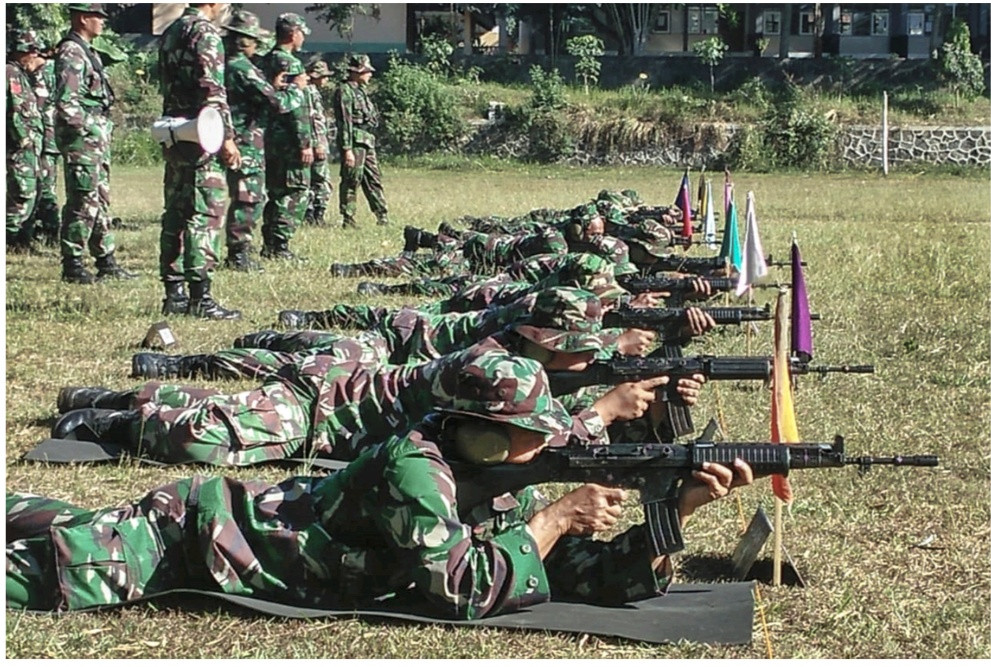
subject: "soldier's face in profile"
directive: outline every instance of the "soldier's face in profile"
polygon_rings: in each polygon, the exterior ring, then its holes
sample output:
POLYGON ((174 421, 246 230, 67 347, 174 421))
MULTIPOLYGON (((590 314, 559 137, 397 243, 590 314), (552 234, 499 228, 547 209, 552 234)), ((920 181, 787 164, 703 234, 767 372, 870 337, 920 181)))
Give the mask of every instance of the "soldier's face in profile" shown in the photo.
POLYGON ((537 456, 541 450, 545 448, 547 436, 545 434, 533 431, 509 424, 507 428, 510 436, 510 451, 504 463, 527 463, 537 456))
POLYGON ((305 41, 305 35, 301 29, 297 28, 293 32, 293 38, 292 45, 294 50, 298 50, 301 49, 305 41))
POLYGON ((83 29, 92 36, 96 36, 102 34, 105 19, 101 15, 95 14, 85 14, 81 19, 83 29))

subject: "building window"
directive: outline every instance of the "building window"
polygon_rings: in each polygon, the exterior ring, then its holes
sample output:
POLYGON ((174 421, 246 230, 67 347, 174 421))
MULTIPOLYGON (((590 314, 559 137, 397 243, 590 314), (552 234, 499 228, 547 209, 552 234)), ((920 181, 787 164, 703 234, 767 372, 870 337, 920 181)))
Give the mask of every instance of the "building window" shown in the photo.
POLYGON ((652 30, 654 32, 668 34, 670 33, 670 10, 659 10, 657 13, 652 30))
POLYGON ((780 11, 775 11, 765 10, 763 13, 763 30, 761 32, 765 35, 781 35, 781 15, 780 11))
POLYGON ((816 21, 814 12, 800 12, 799 29, 799 35, 811 35, 815 34, 815 29, 816 21))
POLYGON ((921 12, 909 12, 907 15, 907 33, 911 36, 920 36, 924 34, 924 14, 921 12))
POLYGON ((868 36, 871 34, 872 12, 867 10, 859 9, 849 6, 844 6, 841 8, 838 33, 841 35, 868 36))
POLYGON ((690 6, 688 9, 688 34, 718 34, 718 7, 712 6, 690 6))
POLYGON ((889 21, 888 23, 889 14, 887 10, 877 10, 872 13, 871 28, 871 35, 889 35, 889 21))

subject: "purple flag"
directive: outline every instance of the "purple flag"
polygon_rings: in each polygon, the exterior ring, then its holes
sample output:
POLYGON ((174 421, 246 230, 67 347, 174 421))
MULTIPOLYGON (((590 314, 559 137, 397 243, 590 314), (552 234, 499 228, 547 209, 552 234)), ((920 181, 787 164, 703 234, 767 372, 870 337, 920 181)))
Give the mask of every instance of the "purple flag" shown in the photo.
POLYGON ((805 361, 811 360, 813 355, 813 348, 810 311, 806 287, 801 265, 801 257, 796 238, 793 237, 793 243, 791 249, 791 280, 792 284, 791 325, 791 344, 792 354, 805 361))

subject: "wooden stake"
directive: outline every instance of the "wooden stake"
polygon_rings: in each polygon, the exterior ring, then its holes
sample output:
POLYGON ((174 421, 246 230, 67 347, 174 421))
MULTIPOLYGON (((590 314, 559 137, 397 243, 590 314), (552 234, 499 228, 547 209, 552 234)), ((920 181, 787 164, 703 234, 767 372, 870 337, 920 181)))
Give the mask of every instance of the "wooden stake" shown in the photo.
POLYGON ((783 512, 784 502, 775 496, 774 534, 773 567, 772 584, 776 586, 780 586, 782 581, 782 557, 783 535, 783 512))

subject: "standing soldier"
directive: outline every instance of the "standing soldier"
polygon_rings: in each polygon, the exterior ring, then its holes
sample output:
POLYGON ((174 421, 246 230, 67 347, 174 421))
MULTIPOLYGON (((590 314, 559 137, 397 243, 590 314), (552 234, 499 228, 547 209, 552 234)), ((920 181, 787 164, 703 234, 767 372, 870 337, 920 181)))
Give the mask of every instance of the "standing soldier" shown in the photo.
POLYGON ((359 184, 364 192, 370 208, 380 225, 388 225, 387 209, 376 155, 374 130, 378 124, 378 113, 365 88, 374 70, 367 55, 355 54, 348 61, 349 79, 338 86, 334 96, 334 110, 337 129, 337 144, 341 154, 341 182, 339 191, 340 211, 343 217, 342 228, 356 227, 355 215, 357 191, 359 184))
POLYGON ((180 141, 165 149, 164 205, 160 254, 160 273, 165 289, 162 314, 185 313, 207 319, 238 319, 241 311, 227 309, 215 301, 211 293, 211 280, 218 256, 227 188, 223 166, 240 169, 240 152, 234 141, 234 130, 226 94, 224 49, 219 30, 212 22, 221 13, 222 3, 198 3, 190 5, 162 36, 159 54, 164 116, 194 118, 207 106, 217 109, 223 121, 224 141, 218 156, 206 153, 198 143, 180 141), (184 281, 189 283, 189 295, 184 292, 184 281))
POLYGON ((235 142, 241 152, 241 167, 227 171, 227 182, 231 199, 226 218, 227 267, 241 271, 260 270, 260 265, 250 257, 252 234, 257 222, 262 219, 265 197, 265 160, 264 133, 270 116, 285 113, 303 104, 302 94, 295 88, 277 91, 283 87, 281 74, 274 88, 252 61, 258 47, 259 39, 267 33, 260 25, 258 17, 250 12, 242 11, 235 14, 227 29, 228 33, 225 45, 227 55, 226 88, 235 134, 235 142))
POLYGON ((55 81, 55 62, 51 50, 43 54, 45 59, 40 68, 34 72, 34 86, 44 125, 44 138, 39 156, 38 187, 38 199, 34 217, 35 223, 34 236, 48 245, 56 245, 59 240, 60 218, 56 192, 57 170, 59 151, 55 141, 55 107, 54 103, 55 81))
MULTIPOLYGON (((264 221, 262 230, 264 242, 262 257, 276 259, 292 259, 296 257, 289 249, 289 242, 295 231, 303 223, 310 182, 310 170, 318 149, 313 137, 309 98, 304 94, 305 102, 289 113, 274 117, 266 129, 265 142, 267 155, 266 168, 266 184, 269 199, 264 208, 264 221)), ((276 45, 266 57, 264 68, 270 81, 281 72, 285 72, 291 77, 302 75, 291 87, 305 85, 305 69, 295 54, 302 46, 310 30, 302 17, 294 13, 280 14, 276 22, 276 45)))
POLYGON ((40 50, 38 38, 34 31, 16 30, 8 34, 10 54, 6 67, 7 130, 6 141, 7 159, 6 236, 7 250, 29 249, 32 238, 31 221, 36 207, 38 187, 37 175, 43 135, 43 123, 32 81, 31 75, 43 62, 38 54, 40 50))
POLYGON ((325 224, 326 209, 332 193, 327 157, 329 149, 327 117, 321 90, 323 85, 330 73, 328 66, 323 60, 317 60, 308 67, 307 71, 310 82, 307 91, 311 97, 315 157, 311 170, 311 185, 307 208, 304 220, 307 224, 321 226, 325 224))
POLYGON ((83 254, 87 247, 96 261, 97 281, 105 278, 128 279, 137 277, 116 264, 114 253, 116 248, 114 236, 110 229, 109 203, 110 151, 112 123, 109 115, 114 96, 99 56, 91 46, 92 39, 101 34, 107 16, 102 4, 78 3, 69 5, 71 30, 57 47, 55 67, 56 79, 55 102, 55 140, 65 162, 66 202, 63 208, 60 234, 62 258, 62 281, 89 285, 95 278, 83 267, 83 254))

